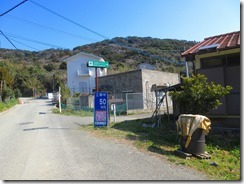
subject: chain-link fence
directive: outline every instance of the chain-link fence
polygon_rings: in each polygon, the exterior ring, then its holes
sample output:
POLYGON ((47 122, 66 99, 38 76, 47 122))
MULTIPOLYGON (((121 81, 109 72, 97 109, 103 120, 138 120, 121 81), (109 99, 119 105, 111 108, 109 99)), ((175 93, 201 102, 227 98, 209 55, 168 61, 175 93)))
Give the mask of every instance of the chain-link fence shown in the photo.
MULTIPOLYGON (((116 114, 119 115, 123 115, 127 114, 127 112, 135 110, 139 111, 141 110, 145 111, 146 110, 153 111, 156 107, 156 101, 159 102, 163 95, 163 92, 162 94, 158 94, 158 100, 156 100, 155 93, 151 92, 146 94, 140 93, 132 93, 112 94, 108 95, 109 107, 109 111, 112 112, 111 107, 113 103, 116 107, 116 114)), ((73 97, 68 99, 66 104, 62 104, 62 108, 65 109, 69 109, 77 111, 77 110, 92 111, 93 111, 94 105, 94 96, 92 95, 82 95, 80 96, 75 98, 73 97)), ((167 95, 168 105, 169 108, 172 108, 172 102, 171 98, 167 95)), ((160 107, 165 108, 166 108, 167 104, 165 99, 160 107)))

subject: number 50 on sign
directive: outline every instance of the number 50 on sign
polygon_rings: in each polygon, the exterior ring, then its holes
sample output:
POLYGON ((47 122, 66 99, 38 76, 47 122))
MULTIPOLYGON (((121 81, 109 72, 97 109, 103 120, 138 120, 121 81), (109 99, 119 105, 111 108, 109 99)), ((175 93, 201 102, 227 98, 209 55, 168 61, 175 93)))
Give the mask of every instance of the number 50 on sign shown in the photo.
POLYGON ((106 92, 95 92, 94 95, 94 127, 100 126, 99 127, 103 126, 107 126, 108 124, 108 93, 106 92))

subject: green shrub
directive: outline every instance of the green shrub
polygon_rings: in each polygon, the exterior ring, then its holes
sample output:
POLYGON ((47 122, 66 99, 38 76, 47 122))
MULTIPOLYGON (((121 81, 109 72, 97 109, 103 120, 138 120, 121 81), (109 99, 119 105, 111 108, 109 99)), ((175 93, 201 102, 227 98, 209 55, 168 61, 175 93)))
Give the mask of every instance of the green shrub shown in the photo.
POLYGON ((203 113, 207 113, 211 110, 217 109, 217 107, 221 105, 221 98, 229 93, 232 88, 233 87, 229 86, 224 87, 218 84, 217 86, 214 82, 207 83, 207 79, 204 75, 200 74, 196 75, 198 76, 192 76, 188 78, 187 77, 183 77, 183 83, 182 81, 181 91, 174 91, 169 93, 172 97, 173 101, 175 101, 178 106, 180 110, 180 113, 195 114, 203 113))

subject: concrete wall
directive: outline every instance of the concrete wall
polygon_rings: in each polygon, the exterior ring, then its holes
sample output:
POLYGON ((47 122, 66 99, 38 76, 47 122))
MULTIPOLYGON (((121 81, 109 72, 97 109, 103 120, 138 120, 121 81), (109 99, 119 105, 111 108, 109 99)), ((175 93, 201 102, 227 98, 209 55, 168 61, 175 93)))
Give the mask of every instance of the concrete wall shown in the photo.
MULTIPOLYGON (((166 72, 157 71, 153 70, 142 69, 138 70, 127 72, 99 77, 98 85, 100 90, 103 91, 109 91, 109 94, 112 95, 122 94, 122 98, 126 101, 126 93, 142 93, 142 102, 143 109, 154 108, 155 108, 155 94, 151 92, 151 88, 153 84, 157 84, 157 86, 162 86, 167 84, 172 85, 180 83, 180 78, 179 74, 166 72)), ((135 103, 139 103, 136 99, 138 98, 135 98, 135 103)), ((172 105, 171 99, 169 98, 170 104, 172 105)), ((140 97, 140 94, 136 94, 139 95, 140 97)))
POLYGON ((151 92, 151 88, 153 84, 157 84, 157 86, 162 86, 167 85, 167 82, 170 85, 174 85, 180 83, 180 78, 179 74, 175 73, 166 72, 150 70, 143 69, 142 72, 142 80, 143 92, 146 93, 148 92, 148 87, 151 92))
POLYGON ((119 94, 127 92, 137 93, 141 93, 143 91, 142 86, 142 77, 141 70, 137 70, 133 71, 121 73, 110 75, 99 77, 98 81, 98 85, 100 90, 108 91, 111 94, 119 94))
MULTIPOLYGON (((143 99, 145 99, 144 102, 144 109, 146 109, 150 108, 155 109, 156 100, 155 95, 155 93, 151 93, 151 91, 152 85, 156 84, 158 86, 167 86, 168 83, 171 86, 180 83, 180 75, 176 73, 164 72, 160 71, 148 70, 144 70, 143 68, 142 73, 143 99)), ((173 103, 169 95, 167 95, 168 105, 169 106, 173 106, 173 103)), ((165 107, 166 107, 166 98, 163 102, 162 106, 165 107)))

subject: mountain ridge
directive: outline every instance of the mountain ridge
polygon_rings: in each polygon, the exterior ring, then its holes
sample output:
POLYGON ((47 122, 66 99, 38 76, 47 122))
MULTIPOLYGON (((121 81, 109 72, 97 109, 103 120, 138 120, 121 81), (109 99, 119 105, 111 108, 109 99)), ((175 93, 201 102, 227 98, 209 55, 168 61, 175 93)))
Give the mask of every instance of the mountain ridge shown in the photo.
POLYGON ((123 71, 131 69, 136 69, 142 63, 154 65, 158 71, 159 70, 173 72, 179 72, 180 63, 183 63, 184 61, 180 54, 185 50, 191 47, 197 43, 196 41, 191 41, 172 39, 161 39, 157 38, 147 37, 127 36, 129 37, 117 37, 110 39, 106 39, 102 41, 84 45, 75 47, 74 46, 73 50, 67 49, 53 49, 53 48, 40 51, 15 50, 7 49, 0 49, 0 59, 9 60, 16 62, 41 62, 45 63, 54 62, 52 63, 62 62, 66 58, 81 52, 91 53, 103 58, 104 60, 109 61, 111 66, 110 71, 123 71))
MULTIPOLYGON (((67 65, 63 59, 72 56, 80 52, 84 52, 94 54, 101 57, 106 61, 109 61, 110 65, 108 69, 108 74, 112 74, 130 71, 142 67, 155 70, 183 74, 186 70, 184 64, 184 59, 180 55, 184 50, 190 48, 197 43, 194 41, 190 41, 171 39, 161 39, 146 37, 125 37, 127 38, 117 37, 112 39, 76 47, 72 50, 68 49, 48 49, 41 51, 30 51, 22 50, 0 49, 0 80, 2 84, 2 100, 10 98, 8 97, 33 96, 36 94, 44 94, 47 92, 51 92, 58 91, 59 87, 65 88, 65 86, 67 79, 67 65)), ((192 71, 190 64, 189 66, 189 71, 192 71)))

